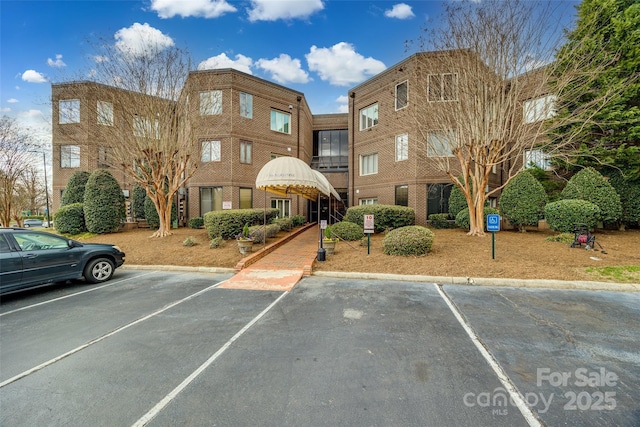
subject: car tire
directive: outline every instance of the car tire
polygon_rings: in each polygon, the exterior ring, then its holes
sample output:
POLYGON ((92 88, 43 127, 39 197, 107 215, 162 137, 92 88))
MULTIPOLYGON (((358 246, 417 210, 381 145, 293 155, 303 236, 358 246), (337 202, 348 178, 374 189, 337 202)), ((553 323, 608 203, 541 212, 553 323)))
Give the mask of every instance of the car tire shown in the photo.
POLYGON ((86 281, 93 284, 105 282, 109 280, 113 276, 115 268, 113 262, 106 258, 97 258, 90 261, 85 267, 84 272, 84 276, 86 281))

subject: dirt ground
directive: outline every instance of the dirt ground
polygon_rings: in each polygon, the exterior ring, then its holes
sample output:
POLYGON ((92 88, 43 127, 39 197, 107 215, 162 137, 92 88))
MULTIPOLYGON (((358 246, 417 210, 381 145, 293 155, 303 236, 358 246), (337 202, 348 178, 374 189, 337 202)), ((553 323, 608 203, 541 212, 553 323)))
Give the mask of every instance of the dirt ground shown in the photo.
MULTIPOLYGON (((563 243, 545 241, 547 237, 558 234, 547 231, 531 231, 524 233, 513 231, 503 231, 495 233, 495 259, 492 259, 492 238, 490 233, 483 237, 469 237, 461 229, 434 230, 435 241, 431 252, 425 256, 416 257, 388 256, 382 252, 382 234, 372 235, 369 255, 366 246, 360 246, 359 242, 338 242, 335 255, 328 256, 325 262, 315 262, 313 271, 342 271, 443 276, 575 280, 614 280, 586 270, 590 267, 619 266, 635 266, 640 270, 640 230, 615 231, 611 230, 598 230, 594 234, 607 253, 575 248, 563 243)), ((181 228, 173 230, 173 235, 165 238, 151 238, 152 231, 147 228, 92 237, 83 241, 118 244, 126 254, 126 264, 131 265, 169 265, 219 267, 232 268, 242 259, 234 240, 227 241, 222 248, 210 249, 208 236, 204 229, 181 228), (184 246, 182 242, 189 237, 199 243, 191 247, 184 246)), ((627 281, 640 284, 640 271, 636 271, 627 281)), ((281 231, 277 238, 285 237, 286 233, 281 231)))

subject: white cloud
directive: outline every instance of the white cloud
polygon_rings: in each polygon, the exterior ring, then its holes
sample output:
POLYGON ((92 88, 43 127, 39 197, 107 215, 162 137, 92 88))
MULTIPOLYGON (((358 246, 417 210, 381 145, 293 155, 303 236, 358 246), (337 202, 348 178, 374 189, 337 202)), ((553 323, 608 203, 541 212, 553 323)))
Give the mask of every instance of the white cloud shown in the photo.
POLYGON ((384 63, 371 57, 366 58, 355 51, 351 43, 341 42, 329 48, 319 48, 312 46, 306 57, 308 64, 310 70, 317 72, 323 81, 329 81, 331 85, 343 86, 347 86, 364 81, 366 79, 383 71, 387 68, 384 63))
POLYGON ((16 103, 20 102, 18 100, 14 98, 11 98, 6 101, 8 103, 16 103))
POLYGON ((0 108, 0 112, 5 113, 10 113, 12 111, 11 108, 6 107, 4 108, 0 108))
POLYGON ((50 58, 47 59, 47 64, 51 67, 57 68, 61 68, 66 67, 66 63, 62 60, 63 55, 59 54, 56 54, 55 58, 57 58, 54 60, 50 58))
POLYGON ((177 15, 184 18, 189 17, 218 18, 228 12, 235 12, 238 10, 224 0, 151 0, 151 9, 157 12, 160 18, 171 18, 177 15))
POLYGON ((135 57, 142 57, 148 55, 149 53, 163 50, 174 45, 172 38, 163 34, 160 30, 152 27, 147 23, 143 24, 135 23, 130 27, 120 29, 113 35, 116 40, 115 46, 121 53, 135 57))
POLYGON ((239 54, 235 55, 235 60, 228 57, 225 53, 222 53, 214 57, 211 57, 201 62, 198 66, 198 70, 232 68, 249 74, 253 74, 252 73, 250 68, 253 64, 252 58, 239 54))
POLYGON ((348 97, 345 95, 340 95, 336 100, 336 101, 339 105, 338 106, 338 112, 341 113, 348 113, 349 109, 348 101, 348 97))
POLYGON ((412 7, 404 3, 400 3, 395 5, 394 5, 392 9, 384 11, 385 16, 390 18, 405 19, 409 19, 415 17, 415 16, 412 10, 412 7))
POLYGON ((41 73, 38 72, 34 70, 27 70, 21 76, 22 80, 31 83, 46 83, 47 81, 46 77, 41 73))
POLYGON ((97 55, 96 55, 91 58, 97 63, 108 62, 109 60, 109 58, 105 56, 97 55))
POLYGON ((251 0, 252 9, 248 9, 248 17, 251 22, 260 21, 269 21, 297 19, 305 19, 314 13, 325 8, 322 0, 298 0, 294 1, 288 0, 251 0))
POLYGON ((288 54, 280 54, 280 56, 271 60, 267 59, 260 59, 256 62, 256 66, 270 73, 273 79, 280 84, 293 83, 307 83, 310 79, 308 73, 301 68, 301 61, 298 59, 292 59, 288 54))

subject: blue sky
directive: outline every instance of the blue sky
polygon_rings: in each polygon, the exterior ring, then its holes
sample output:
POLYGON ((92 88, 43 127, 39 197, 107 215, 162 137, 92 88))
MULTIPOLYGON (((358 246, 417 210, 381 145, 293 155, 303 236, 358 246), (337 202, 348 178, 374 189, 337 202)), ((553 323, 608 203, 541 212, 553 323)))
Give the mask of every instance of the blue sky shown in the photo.
POLYGON ((49 103, 51 83, 85 78, 91 70, 93 49, 90 44, 102 38, 112 43, 135 43, 134 34, 144 31, 149 37, 189 50, 198 68, 234 68, 303 92, 314 114, 347 112, 347 90, 414 53, 405 49, 405 41, 419 39, 426 25, 436 25, 443 5, 438 1, 296 0, 156 0, 134 1, 2 1, 0 5, 0 107, 2 114, 17 118, 21 124, 42 130, 44 140, 50 132, 51 110, 49 103))

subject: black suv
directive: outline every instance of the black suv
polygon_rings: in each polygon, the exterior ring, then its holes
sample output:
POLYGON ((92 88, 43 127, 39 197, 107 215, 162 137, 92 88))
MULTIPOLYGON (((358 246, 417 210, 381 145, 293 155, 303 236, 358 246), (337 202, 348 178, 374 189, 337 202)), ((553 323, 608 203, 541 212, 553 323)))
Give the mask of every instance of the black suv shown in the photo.
POLYGON ((50 233, 19 228, 0 228, 0 293, 4 294, 27 288, 50 283, 82 278, 91 283, 99 283, 107 281, 113 276, 115 269, 123 264, 125 260, 125 254, 117 246, 106 244, 93 244, 83 243, 50 233))

